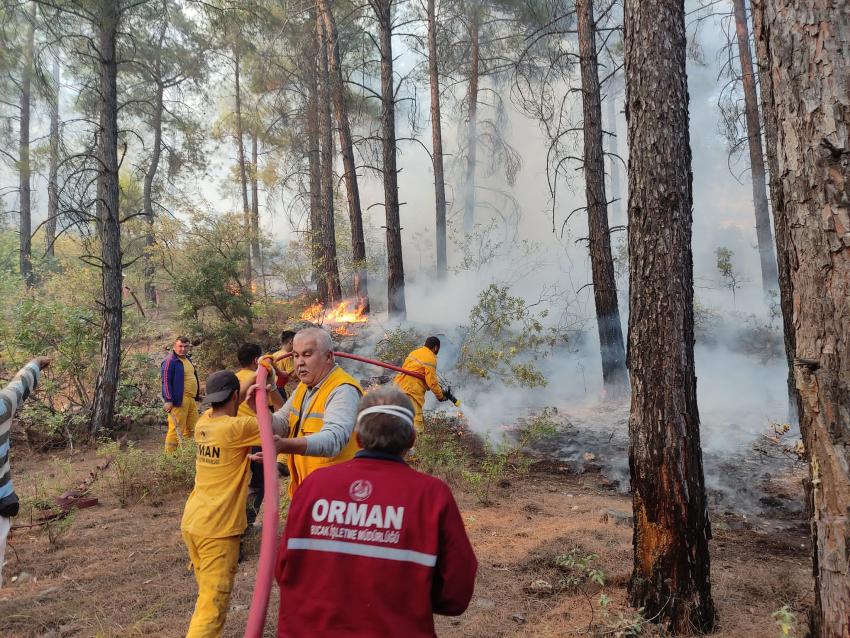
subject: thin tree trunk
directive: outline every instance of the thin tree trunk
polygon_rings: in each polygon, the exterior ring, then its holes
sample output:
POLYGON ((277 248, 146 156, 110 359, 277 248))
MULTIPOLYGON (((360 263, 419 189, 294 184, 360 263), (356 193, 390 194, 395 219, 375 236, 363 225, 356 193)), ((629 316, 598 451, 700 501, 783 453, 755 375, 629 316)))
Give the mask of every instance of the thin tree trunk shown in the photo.
POLYGON ((764 22, 763 18, 764 8, 763 0, 752 0, 755 42, 759 67, 760 89, 765 135, 765 147, 770 179, 770 193, 773 212, 774 232, 777 249, 778 281, 786 358, 788 371, 787 380, 789 403, 789 420, 796 421, 800 412, 800 400, 794 377, 795 338, 793 324, 793 304, 790 275, 792 255, 786 242, 787 234, 787 220, 780 179, 776 147, 777 128, 773 113, 772 90, 772 81, 766 45, 766 36, 763 36, 764 22))
MULTIPOLYGON (((327 297, 321 300, 327 304, 340 300, 342 296, 336 248, 334 212, 334 188, 333 169, 334 149, 329 82, 328 55, 326 47, 317 46, 319 66, 319 123, 321 143, 321 268, 320 276, 324 279, 323 289, 327 297)), ((317 21, 317 44, 326 40, 322 21, 317 21)))
POLYGON ((477 158, 477 110, 479 86, 479 22, 478 9, 473 6, 470 27, 471 50, 470 55, 470 76, 467 97, 468 106, 467 155, 466 180, 464 198, 464 212, 463 223, 464 235, 468 236, 473 230, 475 223, 476 196, 475 189, 477 158))
POLYGON ((850 175, 850 95, 846 81, 850 74, 847 45, 850 40, 850 11, 844 0, 777 0, 763 5, 763 22, 755 27, 771 81, 762 90, 773 127, 776 164, 771 183, 781 197, 783 226, 777 229, 778 251, 789 259, 795 345, 794 375, 800 398, 800 427, 809 462, 808 502, 811 516, 815 602, 812 617, 812 635, 818 638, 845 638, 850 635, 850 407, 850 233, 850 205, 846 194, 850 175))
POLYGON ((326 280, 322 275, 321 259, 322 255, 321 233, 322 213, 321 190, 321 168, 318 90, 318 57, 319 53, 318 42, 315 36, 315 31, 310 31, 310 38, 307 52, 308 58, 307 86, 308 92, 306 119, 306 128, 308 144, 309 183, 310 197, 310 250, 313 279, 316 283, 318 299, 322 300, 327 299, 326 280))
POLYGON ((117 70, 116 47, 119 17, 117 4, 111 0, 101 0, 99 4, 98 45, 100 72, 98 156, 99 170, 97 184, 98 195, 96 204, 97 226, 101 247, 103 333, 101 344, 101 365, 96 382, 91 416, 90 433, 92 437, 110 428, 114 414, 116 394, 119 381, 123 311, 122 302, 122 254, 120 236, 118 161, 117 84, 117 70))
POLYGON ((438 56, 436 33, 437 33, 435 0, 427 0, 427 11, 428 29, 427 33, 429 58, 428 63, 431 103, 432 151, 432 160, 435 184, 436 220, 436 270, 438 279, 443 280, 447 278, 447 253, 446 198, 443 157, 438 56))
POLYGON ((632 392, 629 457, 634 516, 634 566, 629 585, 630 603, 677 634, 712 630, 716 618, 710 589, 709 522, 703 476, 693 350, 693 272, 691 246, 692 212, 691 153, 688 132, 688 96, 685 64, 686 42, 683 0, 657 0, 653 2, 628 2, 625 7, 625 63, 629 146, 629 235, 630 263, 629 368, 632 392))
POLYGON ((358 307, 364 314, 368 314, 370 308, 366 262, 365 244, 358 181, 343 80, 336 23, 328 0, 318 0, 318 6, 325 24, 325 31, 327 42, 331 96, 334 106, 339 133, 340 149, 342 157, 352 238, 352 252, 354 273, 353 282, 354 293, 358 307))
POLYGON ((161 77, 161 58, 157 57, 155 64, 157 86, 153 106, 153 117, 151 124, 154 136, 150 163, 144 178, 143 191, 143 205, 147 222, 145 242, 146 246, 144 261, 144 295, 147 302, 152 306, 157 306, 157 295, 154 281, 155 269, 153 263, 152 249, 155 244, 154 224, 155 216, 152 199, 153 184, 157 173, 161 157, 162 143, 162 119, 164 106, 163 101, 164 89, 161 77))
POLYGON ((53 256, 55 252, 54 248, 59 210, 58 166, 59 161, 60 132, 59 127, 60 65, 58 59, 54 59, 52 71, 54 92, 51 96, 50 111, 49 152, 48 193, 48 199, 47 218, 45 226, 46 242, 45 255, 53 256))
POLYGON ((765 161, 762 145, 758 100, 751 53, 746 13, 745 0, 733 0, 735 20, 743 87, 754 206, 756 225, 757 241, 760 258, 763 291, 766 296, 777 287, 778 277, 776 259, 774 253, 773 242, 766 187, 765 161))
POLYGON ((601 98, 599 81, 592 0, 576 0, 582 86, 584 141, 584 166, 589 234, 589 245, 595 305, 602 363, 603 380, 607 394, 618 396, 624 393, 628 382, 610 239, 605 188, 604 182, 605 178, 602 127, 601 98))
POLYGON ((31 255, 31 237, 32 233, 31 210, 31 188, 30 177, 31 173, 30 152, 31 87, 33 71, 34 50, 35 14, 36 8, 34 3, 27 28, 21 77, 20 114, 19 161, 20 252, 20 273, 27 287, 31 286, 33 282, 31 255))
POLYGON ((610 218, 616 225, 625 223, 624 216, 622 212, 624 208, 621 193, 621 177, 617 130, 618 118, 616 103, 618 93, 617 86, 618 79, 612 76, 609 80, 608 93, 605 100, 608 123, 606 129, 608 133, 607 138, 607 146, 611 204, 608 208, 611 212, 610 218))
POLYGON ((393 71, 392 32, 392 0, 371 0, 379 22, 379 42, 381 62, 382 142, 383 153, 384 203, 386 218, 386 236, 388 267, 388 310, 390 317, 402 318, 406 317, 405 291, 397 178, 395 119, 395 87, 393 71))
POLYGON ((250 287, 253 274, 251 255, 251 213, 249 208, 247 178, 243 132, 243 124, 241 106, 240 71, 240 59, 239 44, 234 47, 235 91, 236 138, 243 211, 243 221, 246 233, 249 238, 246 242, 246 258, 245 273, 246 285, 250 287))
POLYGON ((260 241, 258 186, 258 141, 256 133, 250 133, 251 141, 251 171, 250 175, 251 191, 251 241, 252 263, 261 280, 264 281, 264 274, 262 271, 262 259, 260 241))

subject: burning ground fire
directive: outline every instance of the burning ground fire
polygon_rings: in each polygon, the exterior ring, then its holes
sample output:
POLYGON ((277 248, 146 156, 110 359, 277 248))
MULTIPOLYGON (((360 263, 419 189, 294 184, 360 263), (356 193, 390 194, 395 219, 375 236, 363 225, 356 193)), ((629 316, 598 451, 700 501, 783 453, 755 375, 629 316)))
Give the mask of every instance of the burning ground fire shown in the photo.
POLYGON ((335 306, 327 308, 318 302, 307 308, 301 315, 301 319, 330 327, 333 332, 340 335, 354 335, 349 329, 350 325, 368 322, 368 317, 351 301, 345 300, 340 302, 335 306))

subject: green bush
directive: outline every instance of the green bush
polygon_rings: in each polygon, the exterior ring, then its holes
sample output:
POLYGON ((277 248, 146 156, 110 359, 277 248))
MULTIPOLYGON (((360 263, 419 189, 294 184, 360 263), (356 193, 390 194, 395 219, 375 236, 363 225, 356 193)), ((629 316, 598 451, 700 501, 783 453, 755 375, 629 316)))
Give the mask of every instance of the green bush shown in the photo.
POLYGON ((149 452, 137 447, 132 441, 125 446, 115 441, 105 441, 98 450, 99 456, 107 456, 112 458, 106 478, 122 507, 131 506, 149 497, 157 497, 177 491, 191 489, 194 483, 196 448, 194 441, 185 440, 174 453, 149 452))
POLYGON ((414 328, 406 328, 398 327, 385 333, 375 346, 374 356, 379 360, 391 363, 398 366, 401 366, 408 354, 424 344, 425 336, 414 328))

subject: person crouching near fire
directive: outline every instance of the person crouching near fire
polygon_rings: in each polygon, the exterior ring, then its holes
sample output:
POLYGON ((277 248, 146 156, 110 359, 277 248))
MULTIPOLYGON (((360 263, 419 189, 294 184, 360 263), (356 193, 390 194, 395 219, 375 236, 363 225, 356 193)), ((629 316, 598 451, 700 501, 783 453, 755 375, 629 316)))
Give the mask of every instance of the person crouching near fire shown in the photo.
MULTIPOLYGON (((247 526, 246 503, 250 473, 248 455, 251 448, 261 444, 257 416, 237 416, 240 403, 240 381, 232 371, 219 371, 207 376, 205 401, 212 407, 202 415, 195 426, 194 437, 197 446, 195 483, 185 507, 181 527, 198 586, 198 597, 186 637, 191 638, 211 638, 220 636, 226 618, 239 555, 240 539, 247 526)), ((272 428, 276 435, 284 434, 288 425, 287 418, 272 417, 272 428)), ((255 384, 248 389, 245 401, 255 415, 255 384)))
POLYGON ((477 562, 452 493, 443 481, 410 468, 403 459, 415 441, 414 406, 406 394, 389 386, 367 393, 359 404, 355 435, 362 449, 350 461, 311 473, 295 493, 279 548, 276 575, 281 594, 278 637, 327 636, 377 636, 434 637, 433 613, 457 616, 466 610, 473 593, 477 562))

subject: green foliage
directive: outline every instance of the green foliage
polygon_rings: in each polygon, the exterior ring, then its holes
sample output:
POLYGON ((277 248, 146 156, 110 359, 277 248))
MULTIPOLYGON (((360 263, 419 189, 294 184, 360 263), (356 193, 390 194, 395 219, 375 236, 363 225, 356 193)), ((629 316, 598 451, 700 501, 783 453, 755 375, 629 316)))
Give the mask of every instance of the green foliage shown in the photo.
POLYGON ((465 334, 458 361, 458 370, 483 379, 499 379, 507 384, 528 387, 546 386, 546 379, 534 363, 546 355, 557 342, 559 336, 557 330, 545 328, 543 322, 548 314, 546 310, 535 313, 524 299, 511 295, 507 287, 492 284, 480 293, 477 303, 470 312, 470 323, 465 328, 465 334))
POLYGON ((98 450, 98 455, 112 457, 106 479, 122 507, 133 505, 148 497, 157 497, 178 490, 190 489, 194 482, 196 447, 193 441, 184 441, 174 453, 148 452, 138 447, 132 442, 123 447, 117 441, 105 441, 98 450))
POLYGON ((594 636, 611 636, 615 638, 628 638, 641 635, 649 622, 644 616, 642 607, 627 614, 619 610, 611 611, 611 599, 603 592, 600 596, 598 601, 602 618, 601 626, 595 628, 594 636))
POLYGON ((731 291, 734 303, 737 291, 745 281, 742 276, 735 267, 733 262, 734 252, 726 247, 720 246, 715 251, 716 263, 716 267, 721 277, 722 285, 731 291))
POLYGON ((424 344, 425 336, 414 328, 408 328, 398 327, 385 333, 384 336, 378 341, 375 347, 374 356, 379 360, 391 363, 398 366, 402 365, 405 359, 410 352, 424 344))
POLYGON ((554 564, 563 572, 558 585, 561 590, 574 590, 587 583, 593 583, 601 587, 605 586, 605 576, 603 571, 595 565, 599 559, 599 555, 592 553, 585 553, 581 548, 574 548, 565 554, 557 556, 554 564))
POLYGON ((790 609, 788 605, 783 605, 782 607, 771 614, 780 633, 778 634, 780 638, 783 638, 795 635, 796 621, 796 616, 790 609))
POLYGON ((463 430, 459 425, 457 420, 442 413, 426 414, 426 427, 424 432, 418 435, 415 445, 415 465, 422 471, 442 478, 451 484, 456 485, 465 478, 464 474, 469 458, 461 443, 463 430))

